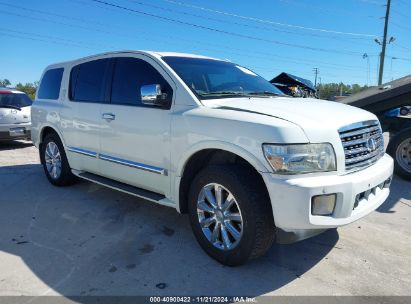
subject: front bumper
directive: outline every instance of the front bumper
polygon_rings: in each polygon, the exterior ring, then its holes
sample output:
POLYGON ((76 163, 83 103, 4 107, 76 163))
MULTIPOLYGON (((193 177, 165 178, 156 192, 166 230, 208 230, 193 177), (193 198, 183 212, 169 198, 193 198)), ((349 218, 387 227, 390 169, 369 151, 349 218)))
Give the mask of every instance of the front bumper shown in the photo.
POLYGON ((10 140, 26 138, 30 139, 31 135, 31 123, 23 123, 19 124, 0 124, 0 140, 10 140))
POLYGON ((329 228, 334 228, 351 223, 367 215, 379 207, 387 198, 389 194, 389 188, 379 188, 378 185, 393 177, 393 159, 386 154, 372 166, 360 171, 344 175, 326 174, 319 176, 302 176, 285 178, 269 173, 262 173, 269 192, 276 226, 280 232, 281 242, 290 242, 303 239, 319 233, 329 228), (311 215, 311 200, 312 196, 337 193, 336 205, 333 214, 329 216, 311 215), (362 197, 358 202, 358 195, 368 191, 373 190, 366 199, 362 197))

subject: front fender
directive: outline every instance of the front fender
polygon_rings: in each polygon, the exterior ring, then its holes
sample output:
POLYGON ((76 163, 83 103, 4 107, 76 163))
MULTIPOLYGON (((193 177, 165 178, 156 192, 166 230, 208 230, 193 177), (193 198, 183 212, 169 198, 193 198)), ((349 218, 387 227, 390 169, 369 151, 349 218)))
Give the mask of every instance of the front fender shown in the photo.
MULTIPOLYGON (((183 154, 180 158, 177 168, 176 172, 176 176, 181 177, 184 171, 186 165, 191 156, 203 150, 210 149, 217 149, 233 153, 241 157, 248 162, 258 171, 262 173, 265 172, 271 172, 269 165, 264 163, 254 155, 249 152, 243 148, 237 145, 228 142, 211 140, 212 141, 203 141, 196 144, 192 146, 187 150, 183 154)), ((263 153, 261 149, 261 156, 263 159, 263 153)))
MULTIPOLYGON (((261 173, 267 172, 271 172, 268 166, 268 163, 266 164, 254 155, 243 148, 234 144, 222 141, 203 141, 198 143, 194 145, 184 152, 179 161, 177 169, 174 178, 171 179, 174 180, 173 194, 174 193, 173 197, 176 203, 177 212, 181 212, 180 197, 179 198, 180 191, 180 187, 182 178, 186 165, 192 156, 199 152, 203 150, 212 149, 216 149, 226 151, 237 155, 245 160, 251 164, 255 169, 261 173)), ((263 157, 262 152, 261 150, 261 157, 263 157)))

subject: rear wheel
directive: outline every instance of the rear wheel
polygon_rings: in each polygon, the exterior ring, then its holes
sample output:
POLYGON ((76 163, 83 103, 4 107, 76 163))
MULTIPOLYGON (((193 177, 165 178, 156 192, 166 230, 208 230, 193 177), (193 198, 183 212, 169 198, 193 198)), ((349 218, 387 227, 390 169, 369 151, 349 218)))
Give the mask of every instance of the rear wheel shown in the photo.
POLYGON ((271 246, 274 240, 275 230, 270 202, 265 187, 261 185, 259 176, 247 168, 231 166, 211 166, 204 169, 196 176, 192 183, 189 196, 189 213, 191 225, 195 236, 202 248, 212 257, 223 264, 231 266, 241 265, 251 259, 263 255, 271 246))
POLYGON ((68 162, 64 149, 63 145, 58 135, 54 133, 49 133, 45 138, 43 142, 40 147, 40 157, 46 176, 50 182, 54 185, 59 186, 64 186, 69 185, 75 182, 77 178, 71 171, 68 162))
POLYGON ((387 148, 387 153, 391 155, 394 159, 394 170, 397 175, 407 180, 411 180, 411 129, 407 129, 397 134, 391 139, 387 148))

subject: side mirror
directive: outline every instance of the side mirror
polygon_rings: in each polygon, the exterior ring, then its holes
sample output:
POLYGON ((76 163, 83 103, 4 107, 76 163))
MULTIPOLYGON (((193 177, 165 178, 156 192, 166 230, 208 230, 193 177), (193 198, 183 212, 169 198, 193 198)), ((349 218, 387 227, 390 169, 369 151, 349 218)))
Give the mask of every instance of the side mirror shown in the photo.
POLYGON ((143 85, 141 88, 141 100, 143 104, 150 105, 159 106, 163 106, 167 104, 167 95, 166 93, 162 93, 160 84, 151 84, 149 85, 143 85))

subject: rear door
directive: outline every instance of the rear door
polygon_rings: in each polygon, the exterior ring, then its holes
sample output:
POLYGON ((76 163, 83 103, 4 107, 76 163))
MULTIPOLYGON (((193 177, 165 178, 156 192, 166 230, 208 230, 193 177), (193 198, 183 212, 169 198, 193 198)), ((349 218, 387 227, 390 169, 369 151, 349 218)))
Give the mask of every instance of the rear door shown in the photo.
POLYGON ((117 57, 113 64, 113 71, 110 94, 111 103, 102 105, 101 110, 102 125, 101 130, 101 147, 100 164, 103 175, 112 179, 166 195, 170 185, 168 176, 170 153, 170 129, 171 113, 170 109, 173 96, 174 84, 168 74, 152 59, 143 55, 135 55, 131 57, 117 57), (164 107, 142 104, 140 92, 142 85, 160 84, 163 93, 167 94, 168 105, 164 107))
POLYGON ((101 117, 101 105, 107 102, 106 95, 107 84, 111 66, 111 59, 108 58, 89 61, 79 64, 73 67, 70 73, 68 99, 62 111, 62 127, 68 156, 71 167, 74 169, 100 174, 97 157, 100 149, 100 136, 102 124, 101 117))

